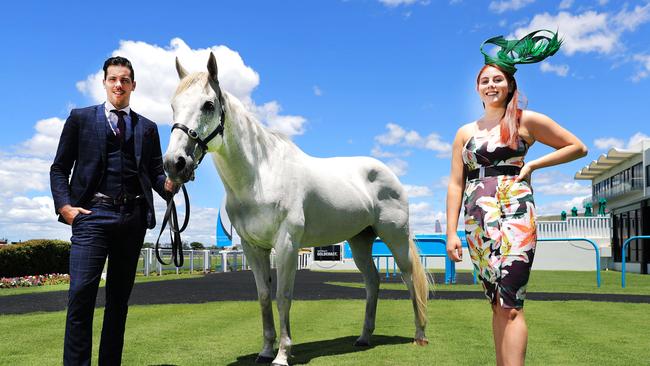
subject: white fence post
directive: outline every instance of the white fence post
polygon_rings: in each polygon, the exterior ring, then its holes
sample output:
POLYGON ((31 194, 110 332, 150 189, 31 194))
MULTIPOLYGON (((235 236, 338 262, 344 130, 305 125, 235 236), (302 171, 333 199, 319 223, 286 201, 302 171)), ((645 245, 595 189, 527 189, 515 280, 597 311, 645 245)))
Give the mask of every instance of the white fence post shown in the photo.
POLYGON ((194 250, 190 250, 190 274, 192 274, 194 269, 194 250))
POLYGON ((228 272, 227 259, 227 251, 220 251, 221 256, 221 260, 222 272, 228 272))

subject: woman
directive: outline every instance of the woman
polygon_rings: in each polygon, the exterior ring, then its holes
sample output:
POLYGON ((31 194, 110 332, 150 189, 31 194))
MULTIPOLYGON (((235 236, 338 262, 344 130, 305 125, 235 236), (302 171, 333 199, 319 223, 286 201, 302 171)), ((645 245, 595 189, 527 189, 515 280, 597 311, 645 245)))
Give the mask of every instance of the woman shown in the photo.
POLYGON ((493 316, 492 323, 497 365, 520 365, 524 363, 527 341, 527 328, 524 315, 523 306, 536 243, 535 209, 530 181, 531 174, 534 170, 571 161, 586 155, 587 149, 581 141, 547 116, 532 111, 519 109, 517 85, 514 78, 515 64, 538 62, 555 53, 561 44, 554 33, 552 38, 539 35, 537 30, 520 40, 509 41, 497 36, 484 42, 502 47, 495 58, 484 52, 486 64, 478 73, 476 89, 484 106, 484 113, 481 118, 460 128, 453 143, 452 162, 447 199, 447 253, 456 263, 462 259, 462 247, 457 232, 461 201, 464 205, 466 238, 474 268, 478 274, 486 295, 492 304, 493 316), (536 140, 557 150, 538 159, 524 163, 524 156, 529 148, 536 140))

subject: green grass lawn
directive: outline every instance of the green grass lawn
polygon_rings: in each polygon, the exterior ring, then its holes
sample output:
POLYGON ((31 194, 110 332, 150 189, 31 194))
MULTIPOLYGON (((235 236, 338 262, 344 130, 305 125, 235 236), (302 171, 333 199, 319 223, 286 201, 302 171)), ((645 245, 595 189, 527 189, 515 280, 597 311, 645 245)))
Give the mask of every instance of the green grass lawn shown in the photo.
MULTIPOLYGON (((494 364, 490 325, 491 312, 487 302, 480 300, 449 301, 439 300, 430 302, 428 334, 430 346, 418 347, 411 344, 414 331, 412 309, 409 301, 379 300, 377 323, 373 348, 357 348, 350 346, 361 330, 364 302, 360 300, 328 300, 323 301, 294 301, 291 314, 294 349, 293 364, 325 365, 475 365, 494 364)), ((171 364, 176 365, 252 365, 261 344, 261 323, 258 302, 215 302, 206 304, 135 306, 130 307, 125 343, 123 365, 171 364)), ((638 365, 647 362, 647 327, 650 322, 650 304, 601 303, 578 301, 556 302, 527 301, 526 314, 530 330, 527 365, 638 365)), ((3 315, 0 319, 3 340, 0 344, 0 365, 57 365, 61 364, 65 312, 3 315)), ((100 329, 103 312, 98 309, 95 314, 93 353, 96 361, 100 329)))
MULTIPOLYGON (((34 293, 57 291, 68 290, 70 284, 59 284, 55 285, 49 285, 29 287, 4 288, 0 289, 0 296, 17 295, 21 294, 34 293)), ((162 276, 155 275, 145 276, 141 274, 138 274, 135 279, 135 283, 140 283, 158 281, 194 278, 202 276, 204 275, 200 273, 195 273, 191 274, 187 273, 183 273, 178 275, 174 274, 165 274, 162 276)), ((100 281, 99 287, 105 286, 105 281, 100 281)))
MULTIPOLYGON (((610 294, 627 294, 650 295, 650 275, 645 275, 630 273, 626 274, 626 289, 621 288, 621 273, 612 271, 601 271, 601 288, 597 287, 595 271, 555 271, 533 270, 529 282, 528 292, 581 293, 610 294)), ((432 288, 436 291, 482 291, 481 285, 468 285, 436 283, 432 288)), ((380 288, 406 290, 404 283, 381 283, 380 288)), ((354 283, 328 282, 333 285, 364 288, 363 282, 354 283)))

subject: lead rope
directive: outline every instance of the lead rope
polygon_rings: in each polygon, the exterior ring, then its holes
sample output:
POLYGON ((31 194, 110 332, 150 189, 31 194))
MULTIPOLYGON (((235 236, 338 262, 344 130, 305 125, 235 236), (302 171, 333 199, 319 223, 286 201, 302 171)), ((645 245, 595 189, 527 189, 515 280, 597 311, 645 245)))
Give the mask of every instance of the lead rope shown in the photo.
POLYGON ((183 192, 186 210, 183 225, 179 229, 178 222, 178 217, 176 207, 174 201, 174 193, 169 194, 167 201, 167 207, 156 243, 155 244, 155 251, 157 260, 163 265, 169 265, 173 262, 176 267, 182 267, 184 261, 182 240, 180 235, 186 228, 188 224, 190 216, 190 207, 189 196, 185 187, 184 184, 180 186, 183 192), (169 222, 169 230, 172 250, 170 263, 163 262, 159 249, 159 241, 167 225, 169 222))

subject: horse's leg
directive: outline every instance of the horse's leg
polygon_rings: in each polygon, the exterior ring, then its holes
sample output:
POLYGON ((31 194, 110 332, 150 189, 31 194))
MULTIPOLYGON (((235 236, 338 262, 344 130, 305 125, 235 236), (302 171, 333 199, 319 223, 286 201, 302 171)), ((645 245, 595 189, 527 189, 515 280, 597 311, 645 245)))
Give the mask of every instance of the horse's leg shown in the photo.
POLYGON ((375 323, 379 286, 379 275, 372 259, 372 246, 376 235, 372 228, 368 228, 352 238, 348 240, 353 256, 356 265, 362 273, 364 279, 366 291, 366 304, 364 326, 361 334, 354 344, 356 346, 370 346, 370 338, 375 328, 375 323))
POLYGON ((415 343, 419 345, 427 345, 428 341, 425 335, 425 329, 427 321, 426 309, 428 296, 428 281, 422 265, 420 259, 417 248, 409 236, 407 228, 399 228, 389 225, 377 225, 375 228, 378 234, 390 249, 399 268, 402 273, 402 277, 409 290, 413 305, 415 316, 415 324, 416 328, 415 337, 415 343))
POLYGON ((254 274, 262 316, 264 342, 263 347, 256 360, 257 363, 269 363, 273 360, 274 354, 274 345, 276 338, 272 308, 271 288, 270 287, 271 283, 270 250, 263 249, 249 244, 242 239, 242 246, 248 262, 254 274))
POLYGON ((275 246, 276 258, 277 286, 276 299, 280 323, 280 340, 278 352, 272 364, 274 366, 284 366, 288 365, 288 359, 291 354, 291 347, 292 345, 290 327, 290 310, 293 294, 294 282, 297 268, 298 248, 293 246, 288 234, 281 235, 275 246))

